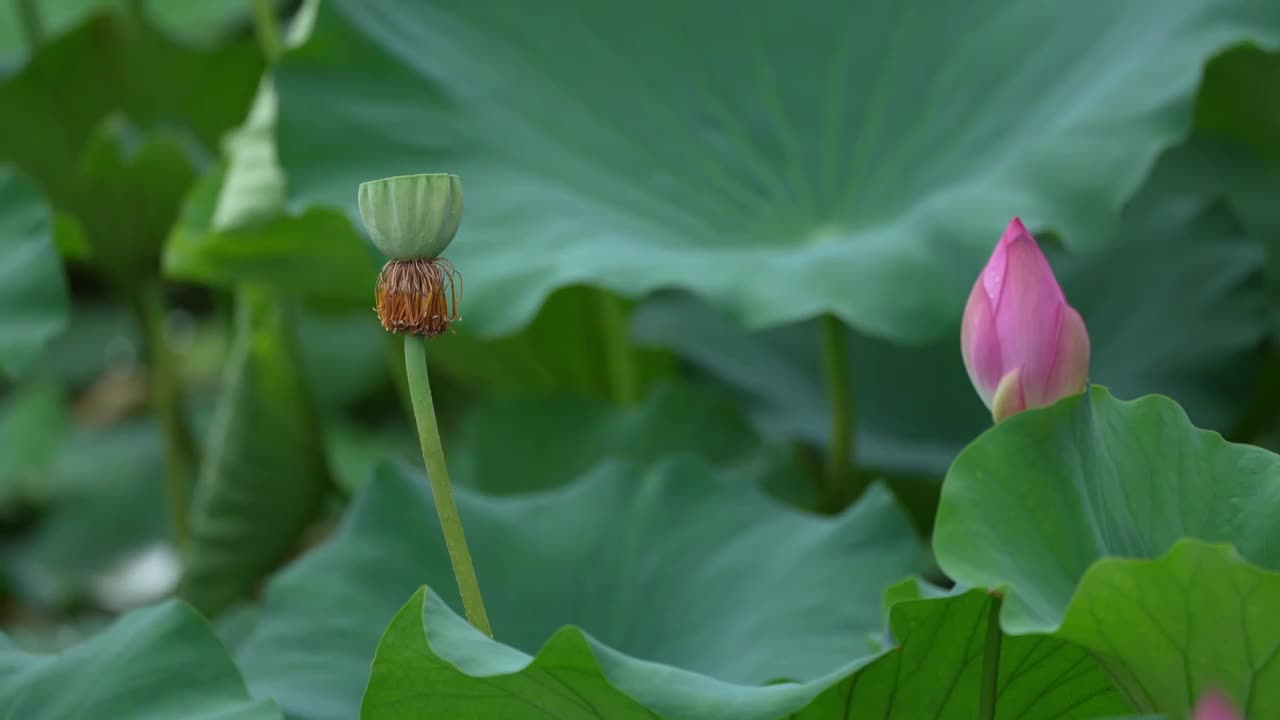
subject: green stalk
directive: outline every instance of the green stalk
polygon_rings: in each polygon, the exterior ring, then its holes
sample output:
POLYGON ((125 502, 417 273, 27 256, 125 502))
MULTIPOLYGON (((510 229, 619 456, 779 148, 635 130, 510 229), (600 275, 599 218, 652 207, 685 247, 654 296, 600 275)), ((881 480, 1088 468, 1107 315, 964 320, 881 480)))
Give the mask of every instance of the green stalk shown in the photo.
POLYGON ((26 41, 29 50, 34 54, 44 40, 43 26, 36 0, 15 0, 16 10, 23 32, 23 36, 26 41))
POLYGON ((1002 639, 999 617, 1002 601, 1000 595, 992 594, 987 621, 987 628, 983 656, 983 663, 978 716, 978 720, 993 720, 996 716, 996 700, 1002 639))
POLYGON ((628 405, 640 400, 640 386, 634 353, 630 345, 623 300, 600 287, 597 291, 596 302, 612 398, 618 405, 628 405))
POLYGON ((850 375, 846 331, 839 319, 829 313, 821 317, 823 374, 830 407, 830 436, 825 475, 824 504, 831 509, 838 509, 843 500, 856 499, 856 492, 845 498, 844 486, 852 481, 851 475, 854 428, 854 402, 850 375))
POLYGON ((181 394, 177 363, 168 344, 165 329, 166 309, 162 285, 154 282, 145 288, 137 297, 137 311, 145 333, 150 365, 150 389, 153 407, 164 433, 167 500, 174 542, 181 551, 186 545, 189 531, 190 489, 197 466, 196 450, 181 394))
POLYGON ((282 51, 278 21, 275 14, 275 4, 273 0, 251 0, 256 35, 267 63, 273 64, 282 51))
POLYGON ((433 497, 466 616, 469 622, 490 637, 494 636, 482 601, 478 582, 450 485, 431 394, 426 361, 425 340, 422 336, 405 334, 404 339, 404 351, 407 379, 424 460, 432 490, 433 497))

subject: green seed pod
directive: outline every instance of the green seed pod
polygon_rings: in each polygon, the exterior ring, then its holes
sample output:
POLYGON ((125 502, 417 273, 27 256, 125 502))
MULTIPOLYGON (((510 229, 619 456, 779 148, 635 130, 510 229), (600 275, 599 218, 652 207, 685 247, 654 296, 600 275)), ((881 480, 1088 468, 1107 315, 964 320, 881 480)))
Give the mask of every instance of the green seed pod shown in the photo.
POLYGON ((392 260, 432 259, 445 250, 458 230, 463 210, 463 195, 460 179, 455 175, 442 173, 399 176, 361 183, 358 190, 358 204, 362 220, 375 245, 392 260))

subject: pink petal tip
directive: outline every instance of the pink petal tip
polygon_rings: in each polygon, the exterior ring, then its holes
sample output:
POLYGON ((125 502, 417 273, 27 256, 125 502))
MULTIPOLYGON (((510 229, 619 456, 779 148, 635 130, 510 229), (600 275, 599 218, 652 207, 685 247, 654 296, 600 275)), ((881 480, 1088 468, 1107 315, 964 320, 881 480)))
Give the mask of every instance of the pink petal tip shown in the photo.
POLYGON ((1237 711, 1232 703, 1225 694, 1215 690, 1210 690, 1203 694, 1192 712, 1191 720, 1243 720, 1243 716, 1237 711))

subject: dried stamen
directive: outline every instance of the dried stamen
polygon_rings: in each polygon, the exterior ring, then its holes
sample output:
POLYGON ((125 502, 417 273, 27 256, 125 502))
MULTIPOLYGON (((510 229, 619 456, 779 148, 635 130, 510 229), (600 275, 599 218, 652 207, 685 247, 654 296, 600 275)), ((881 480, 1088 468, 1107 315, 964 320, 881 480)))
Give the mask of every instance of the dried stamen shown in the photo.
POLYGON ((458 307, 462 293, 461 275, 448 260, 438 257, 429 259, 393 260, 386 263, 379 274, 376 291, 376 311, 383 327, 393 333, 406 332, 430 337, 438 335, 449 329, 451 322, 459 320, 458 307))

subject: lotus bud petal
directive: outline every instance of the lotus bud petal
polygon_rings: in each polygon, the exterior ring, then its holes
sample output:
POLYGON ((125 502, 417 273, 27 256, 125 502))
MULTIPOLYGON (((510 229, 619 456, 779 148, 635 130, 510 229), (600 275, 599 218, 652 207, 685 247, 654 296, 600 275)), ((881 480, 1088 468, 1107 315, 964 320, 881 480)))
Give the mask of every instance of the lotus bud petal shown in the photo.
POLYGON ((460 179, 453 174, 421 174, 393 177, 362 183, 358 189, 358 206, 362 220, 372 240, 385 256, 393 260, 431 259, 440 255, 451 242, 459 227, 463 209, 463 197, 460 179))
POLYGON ((1191 720, 1243 720, 1243 716, 1237 711, 1227 697, 1216 691, 1209 691, 1202 695, 1192 712, 1191 720))
POLYGON ((1079 313, 1069 306, 1045 256, 1019 219, 1013 218, 972 288, 963 317, 961 345, 963 359, 971 381, 997 423, 1022 410, 1050 405, 1063 397, 1081 392, 1087 387, 1090 346, 1087 331, 1079 313))

